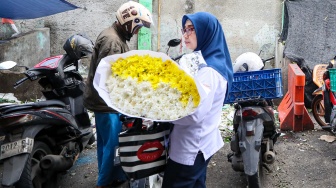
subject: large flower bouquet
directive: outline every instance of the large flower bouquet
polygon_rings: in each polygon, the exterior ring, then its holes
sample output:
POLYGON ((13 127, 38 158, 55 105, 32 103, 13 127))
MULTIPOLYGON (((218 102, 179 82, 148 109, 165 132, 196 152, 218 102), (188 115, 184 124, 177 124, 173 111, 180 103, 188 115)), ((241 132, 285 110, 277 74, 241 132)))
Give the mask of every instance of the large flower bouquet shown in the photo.
POLYGON ((98 66, 94 80, 94 85, 99 94, 109 106, 126 115, 159 121, 170 121, 179 119, 188 115, 195 111, 198 106, 200 101, 200 97, 196 83, 191 75, 187 73, 182 69, 164 53, 144 50, 135 50, 122 54, 113 55, 102 59, 98 66))

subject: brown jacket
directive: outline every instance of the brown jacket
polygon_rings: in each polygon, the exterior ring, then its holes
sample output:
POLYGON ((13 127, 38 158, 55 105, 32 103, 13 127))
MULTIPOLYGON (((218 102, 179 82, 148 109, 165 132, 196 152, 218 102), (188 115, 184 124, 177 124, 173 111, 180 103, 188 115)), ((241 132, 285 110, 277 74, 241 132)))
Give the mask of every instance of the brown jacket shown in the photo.
POLYGON ((95 73, 101 59, 109 55, 125 53, 125 52, 129 51, 129 47, 126 43, 126 39, 120 30, 115 23, 112 26, 102 31, 97 38, 93 52, 89 71, 84 94, 84 106, 88 109, 95 112, 112 112, 110 113, 116 112, 115 110, 107 106, 107 105, 99 95, 95 89, 93 85, 93 81, 95 73))

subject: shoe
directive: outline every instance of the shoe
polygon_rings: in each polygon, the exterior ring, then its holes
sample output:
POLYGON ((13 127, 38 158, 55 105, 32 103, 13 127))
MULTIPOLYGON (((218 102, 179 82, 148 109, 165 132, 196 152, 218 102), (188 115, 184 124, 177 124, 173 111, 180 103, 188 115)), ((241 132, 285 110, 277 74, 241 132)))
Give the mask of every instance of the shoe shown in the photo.
POLYGON ((111 184, 103 186, 96 186, 96 188, 116 188, 120 186, 126 182, 126 180, 114 180, 111 184))

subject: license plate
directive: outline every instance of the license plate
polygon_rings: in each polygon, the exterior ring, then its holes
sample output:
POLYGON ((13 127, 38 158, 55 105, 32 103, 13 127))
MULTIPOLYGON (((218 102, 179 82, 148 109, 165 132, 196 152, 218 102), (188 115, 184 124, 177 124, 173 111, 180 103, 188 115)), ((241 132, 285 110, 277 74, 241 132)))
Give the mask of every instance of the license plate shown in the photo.
POLYGON ((8 143, 1 145, 0 158, 1 159, 7 158, 13 156, 24 153, 31 153, 33 148, 34 143, 34 139, 30 138, 27 137, 27 138, 19 140, 14 142, 8 143))

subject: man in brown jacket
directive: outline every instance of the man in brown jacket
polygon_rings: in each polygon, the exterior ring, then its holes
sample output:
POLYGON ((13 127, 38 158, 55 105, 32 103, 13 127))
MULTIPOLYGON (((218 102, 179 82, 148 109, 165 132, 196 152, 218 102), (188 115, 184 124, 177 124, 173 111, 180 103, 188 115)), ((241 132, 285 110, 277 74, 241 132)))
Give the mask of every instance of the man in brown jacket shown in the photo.
POLYGON ((132 1, 130 1, 120 6, 116 13, 117 21, 110 27, 102 31, 97 38, 92 56, 91 62, 84 95, 84 106, 88 109, 94 112, 95 116, 97 135, 97 146, 98 168, 99 172, 98 175, 97 188, 117 187, 126 181, 126 177, 120 166, 114 166, 115 149, 118 145, 118 135, 121 130, 121 123, 119 119, 119 115, 117 111, 107 106, 93 86, 93 81, 95 73, 101 59, 109 55, 125 53, 130 50, 126 42, 130 40, 133 35, 138 33, 138 32, 142 26, 149 28, 153 21, 150 11, 140 4, 132 1))

